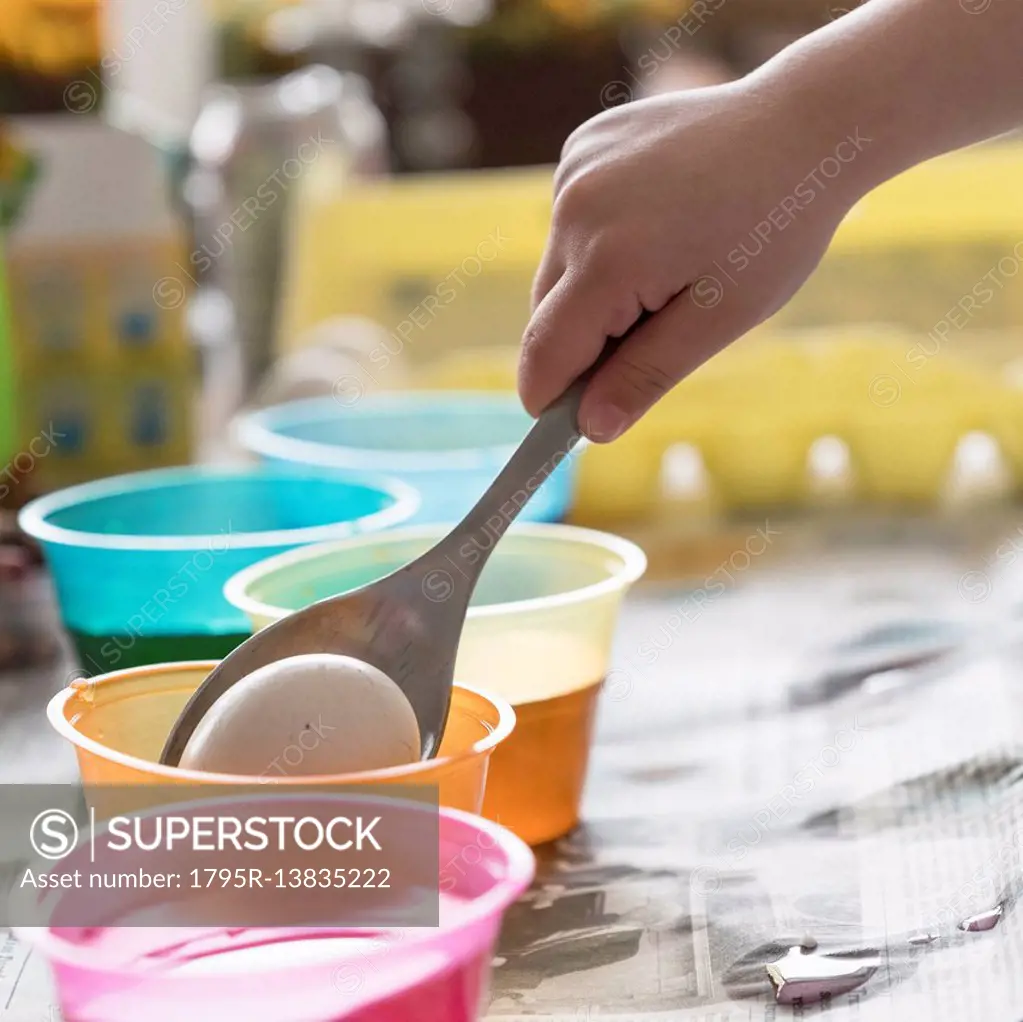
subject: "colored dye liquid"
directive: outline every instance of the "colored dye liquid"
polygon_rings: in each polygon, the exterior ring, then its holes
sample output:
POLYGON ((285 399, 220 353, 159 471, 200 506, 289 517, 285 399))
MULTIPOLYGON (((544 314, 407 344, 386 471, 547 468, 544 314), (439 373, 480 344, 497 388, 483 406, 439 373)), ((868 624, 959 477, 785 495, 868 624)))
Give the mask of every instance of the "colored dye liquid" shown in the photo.
POLYGON ((90 677, 113 671, 164 663, 191 661, 220 660, 249 637, 249 633, 222 634, 161 635, 151 636, 127 635, 97 635, 71 630, 70 635, 81 666, 90 677))
MULTIPOLYGON (((339 1018, 372 1019, 376 1022, 407 1022, 411 1017, 430 1022, 475 1022, 486 993, 491 949, 482 945, 463 969, 449 970, 447 956, 434 949, 409 956, 406 946, 425 931, 400 928, 375 932, 326 930, 316 931, 118 926, 56 931, 65 940, 90 953, 99 967, 107 966, 125 982, 93 981, 87 972, 76 978, 71 994, 73 1017, 83 1022, 134 1022, 143 1017, 155 1022, 173 1022, 188 1017, 203 1019, 242 1003, 244 1015, 256 1022, 298 1018, 327 1021, 339 1018), (371 1003, 351 1016, 346 1009, 368 986, 374 988, 371 1003), (265 971, 276 973, 273 982, 254 993, 252 977, 265 971), (410 991, 399 993, 410 968, 422 977, 410 991), (173 983, 175 999, 168 998, 167 980, 173 983)), ((469 903, 444 893, 440 895, 441 930, 456 926, 469 903)))
POLYGON ((470 626, 463 635, 458 651, 455 672, 456 680, 502 696, 515 706, 551 699, 597 685, 606 673, 606 658, 596 645, 579 636, 551 631, 529 630, 474 631, 470 626))

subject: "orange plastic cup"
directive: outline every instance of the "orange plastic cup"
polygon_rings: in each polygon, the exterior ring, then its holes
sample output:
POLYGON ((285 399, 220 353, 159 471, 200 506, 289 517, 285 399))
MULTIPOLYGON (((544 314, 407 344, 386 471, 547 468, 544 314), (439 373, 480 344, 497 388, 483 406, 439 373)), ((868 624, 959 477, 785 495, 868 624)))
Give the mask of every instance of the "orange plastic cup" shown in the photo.
MULTIPOLYGON (((505 697, 516 711, 516 731, 494 752, 483 813, 532 845, 555 839, 571 830, 578 820, 598 699, 606 675, 622 598, 647 568, 645 555, 637 546, 615 535, 564 525, 531 523, 512 526, 492 552, 473 595, 456 657, 455 678, 505 697)), ((314 601, 358 587, 405 565, 435 545, 448 531, 442 526, 401 527, 378 535, 306 547, 259 562, 234 576, 224 588, 228 601, 244 611, 257 630, 314 601)))
POLYGON ((520 741, 509 741, 494 760, 482 811, 484 816, 507 827, 532 846, 562 837, 577 825, 586 778, 602 682, 556 698, 522 704, 516 708, 517 719, 524 724, 520 741))
MULTIPOLYGON (((52 727, 74 745, 85 790, 105 785, 252 784, 255 778, 201 772, 160 765, 158 761, 168 733, 193 692, 217 662, 181 662, 134 668, 76 681, 53 697, 46 710, 52 727)), ((408 765, 347 775, 301 776, 268 776, 263 783, 288 786, 373 784, 438 785, 440 805, 480 814, 483 805, 488 766, 493 753, 514 731, 515 713, 506 701, 461 685, 456 685, 446 732, 437 758, 408 765)))

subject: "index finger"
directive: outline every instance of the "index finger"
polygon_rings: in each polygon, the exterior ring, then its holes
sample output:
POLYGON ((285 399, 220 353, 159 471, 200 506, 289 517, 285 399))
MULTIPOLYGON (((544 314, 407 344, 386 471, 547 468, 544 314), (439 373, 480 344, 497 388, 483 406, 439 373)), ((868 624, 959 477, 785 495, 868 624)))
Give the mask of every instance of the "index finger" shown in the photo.
MULTIPOLYGON (((537 306, 524 335, 519 367, 519 392, 524 405, 531 414, 537 415, 562 394, 586 370, 594 363, 605 347, 607 338, 624 332, 629 324, 622 321, 627 316, 615 308, 603 277, 591 272, 580 273, 569 268, 551 288, 537 306)), ((630 322, 638 318, 638 307, 630 322)))

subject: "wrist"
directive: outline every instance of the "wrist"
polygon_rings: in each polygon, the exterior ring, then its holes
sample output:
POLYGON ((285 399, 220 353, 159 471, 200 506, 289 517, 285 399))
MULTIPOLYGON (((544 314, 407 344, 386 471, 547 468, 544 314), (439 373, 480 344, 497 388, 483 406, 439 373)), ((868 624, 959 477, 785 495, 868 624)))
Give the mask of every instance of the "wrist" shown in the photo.
POLYGON ((868 139, 834 184, 835 195, 850 206, 885 181, 929 159, 1005 132, 1023 120, 1023 78, 1018 71, 1018 41, 1023 25, 1023 4, 996 3, 977 18, 964 0, 875 0, 793 44, 749 77, 749 88, 772 101, 781 132, 791 118, 790 133, 820 152, 848 137, 868 139))
POLYGON ((772 135, 783 152, 795 178, 813 182, 818 193, 842 216, 880 183, 902 170, 888 141, 891 130, 862 102, 858 102, 824 72, 818 72, 815 63, 794 54, 772 62, 747 77, 744 82, 749 94, 763 108, 772 135))

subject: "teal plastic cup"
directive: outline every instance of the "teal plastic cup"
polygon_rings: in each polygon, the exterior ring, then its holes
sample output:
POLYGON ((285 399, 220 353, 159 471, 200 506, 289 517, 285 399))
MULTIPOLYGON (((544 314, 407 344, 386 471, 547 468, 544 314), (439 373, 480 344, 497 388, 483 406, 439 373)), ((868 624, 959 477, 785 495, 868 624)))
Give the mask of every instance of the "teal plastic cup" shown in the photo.
POLYGON ((38 540, 51 573, 62 618, 76 648, 83 672, 89 676, 125 668, 177 661, 220 659, 251 634, 247 617, 223 597, 224 583, 240 570, 267 557, 308 544, 337 540, 386 529, 410 519, 419 505, 415 490, 401 482, 360 474, 356 477, 272 468, 215 469, 184 466, 115 477, 65 489, 33 501, 22 510, 19 520, 24 531, 38 540))
MULTIPOLYGON (((514 394, 455 391, 421 391, 362 395, 353 378, 350 392, 342 379, 333 397, 306 399, 246 413, 234 424, 239 444, 268 463, 361 473, 381 473, 409 484, 420 494, 421 504, 411 524, 441 524, 458 522, 475 504, 508 461, 534 422, 514 394)), ((566 518, 574 495, 578 459, 573 455, 563 457, 544 478, 518 517, 523 522, 557 522, 566 518)))

